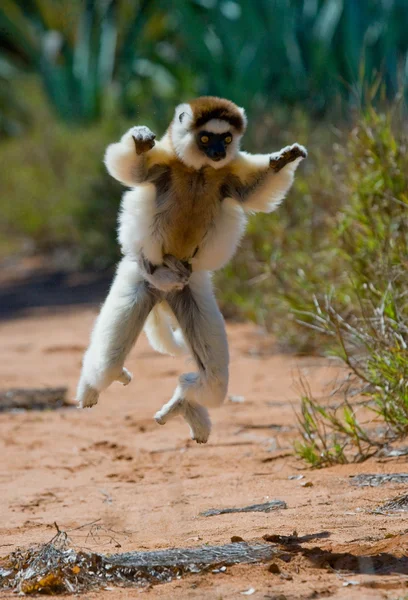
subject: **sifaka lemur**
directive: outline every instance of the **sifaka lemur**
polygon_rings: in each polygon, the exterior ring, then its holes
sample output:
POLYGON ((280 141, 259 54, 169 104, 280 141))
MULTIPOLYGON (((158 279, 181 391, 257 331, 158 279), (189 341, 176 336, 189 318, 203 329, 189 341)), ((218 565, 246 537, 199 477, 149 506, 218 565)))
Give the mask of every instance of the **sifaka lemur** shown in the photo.
POLYGON ((182 375, 172 398, 155 415, 156 422, 163 424, 173 416, 182 415, 190 426, 192 438, 199 443, 207 442, 211 427, 207 407, 220 406, 227 393, 229 357, 224 322, 213 294, 211 272, 225 265, 234 254, 246 225, 246 214, 256 212, 270 212, 278 206, 292 185, 296 168, 308 154, 303 146, 294 144, 272 154, 250 154, 240 150, 240 142, 247 123, 244 110, 228 100, 214 97, 201 97, 177 107, 172 122, 159 142, 146 126, 132 127, 119 142, 108 146, 105 156, 106 168, 112 176, 130 189, 123 196, 119 218, 118 237, 123 255, 109 293, 96 321, 85 357, 76 397, 81 408, 97 404, 99 394, 115 380, 128 385, 132 376, 123 364, 143 327, 154 350, 175 355, 191 353, 199 371, 182 375))

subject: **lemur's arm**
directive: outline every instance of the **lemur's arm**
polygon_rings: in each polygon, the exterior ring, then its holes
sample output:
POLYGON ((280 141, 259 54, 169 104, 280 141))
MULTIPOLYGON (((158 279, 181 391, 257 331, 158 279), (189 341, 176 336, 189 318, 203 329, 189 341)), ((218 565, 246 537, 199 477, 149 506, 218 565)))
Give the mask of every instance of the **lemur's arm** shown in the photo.
POLYGON ((242 151, 237 158, 231 165, 231 170, 223 189, 223 196, 235 198, 246 212, 271 212, 279 205, 292 185, 295 171, 298 165, 307 155, 306 149, 298 144, 293 144, 271 155, 251 155, 242 151))
POLYGON ((146 126, 135 126, 126 132, 118 143, 110 144, 106 151, 104 161, 108 171, 113 177, 125 185, 130 187, 144 182, 147 180, 149 168, 154 165, 160 163, 163 151, 159 142, 156 146, 155 139, 156 135, 146 126))
POLYGON ((105 163, 110 174, 122 183, 129 186, 136 186, 133 190, 127 192, 123 195, 119 217, 118 238, 123 254, 137 261, 145 279, 154 287, 165 292, 182 289, 188 282, 191 272, 183 263, 171 256, 163 256, 161 242, 153 234, 156 206, 156 185, 168 176, 168 153, 162 141, 155 145, 155 136, 147 127, 141 126, 132 128, 122 136, 121 142, 108 146, 105 156, 105 163), (152 183, 153 186, 137 187, 139 183, 152 183))

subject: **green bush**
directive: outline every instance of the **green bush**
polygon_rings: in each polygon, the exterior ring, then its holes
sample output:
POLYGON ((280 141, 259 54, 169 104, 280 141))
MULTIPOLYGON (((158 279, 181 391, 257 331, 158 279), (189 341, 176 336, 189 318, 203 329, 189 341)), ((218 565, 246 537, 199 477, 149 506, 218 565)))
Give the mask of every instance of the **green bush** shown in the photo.
POLYGON ((345 191, 345 201, 338 214, 332 234, 332 242, 338 244, 344 276, 329 282, 333 289, 329 295, 324 295, 324 284, 319 285, 313 296, 314 306, 311 311, 305 306, 298 314, 306 318, 305 324, 330 340, 329 348, 342 362, 350 374, 340 388, 345 398, 337 407, 324 407, 308 393, 303 395, 301 415, 299 421, 303 442, 296 444, 297 453, 313 466, 364 459, 390 443, 408 435, 408 306, 406 292, 408 288, 407 264, 408 248, 408 159, 406 151, 408 138, 404 124, 395 112, 378 113, 369 107, 350 135, 347 145, 340 152, 343 170, 339 188, 345 191), (367 420, 362 421, 358 414, 362 411, 367 420), (364 400, 358 408, 356 397, 364 400))
POLYGON ((336 309, 331 298, 326 298, 323 306, 316 302, 316 313, 312 316, 314 326, 333 340, 332 348, 347 370, 343 380, 325 406, 314 398, 307 385, 303 383, 301 413, 298 418, 302 441, 294 443, 297 454, 313 466, 318 467, 339 462, 362 461, 392 443, 403 438, 408 434, 408 311, 406 297, 408 278, 406 271, 395 267, 392 279, 388 278, 387 289, 383 294, 371 282, 355 289, 355 296, 359 309, 344 317, 336 309), (338 400, 341 395, 342 400, 333 405, 333 398, 338 400))
POLYGON ((379 72, 383 73, 383 79, 390 98, 397 92, 399 83, 406 84, 405 62, 408 49, 406 32, 408 25, 408 12, 405 0, 391 0, 386 3, 375 0, 286 0, 258 0, 254 2, 247 0, 180 0, 171 16, 180 33, 180 45, 187 58, 187 65, 200 75, 198 83, 200 92, 224 95, 247 107, 250 113, 281 104, 297 106, 301 103, 312 114, 321 116, 335 105, 341 105, 348 110, 363 100, 365 83, 371 84, 379 72))
MULTIPOLYGON (((306 117, 302 112, 296 111, 291 116, 290 125, 287 118, 263 125, 267 133, 261 147, 264 151, 271 151, 295 141, 305 144, 309 153, 308 158, 297 171, 294 186, 281 206, 272 215, 256 215, 250 218, 247 233, 235 258, 224 270, 216 275, 219 299, 225 313, 240 318, 249 318, 256 321, 278 336, 282 348, 302 353, 316 350, 316 337, 297 325, 294 310, 313 307, 313 294, 321 285, 341 277, 343 268, 338 260, 339 248, 332 239, 336 216, 343 200, 332 181, 338 178, 333 148, 333 132, 324 122, 317 124, 306 117), (274 140, 272 149, 270 139, 274 140)), ((246 144, 252 149, 256 148, 257 126, 246 144)))
POLYGON ((403 112, 397 102, 389 109, 377 112, 370 104, 356 115, 355 125, 341 133, 333 131, 338 139, 334 145, 322 136, 322 128, 313 131, 311 124, 300 134, 300 140, 309 148, 309 158, 299 170, 294 188, 274 216, 253 217, 241 250, 228 267, 216 277, 222 305, 226 314, 252 318, 275 333, 280 344, 298 352, 319 352, 333 355, 340 359, 348 374, 337 392, 337 404, 333 406, 333 398, 327 399, 327 406, 315 400, 306 385, 303 391, 299 424, 303 441, 296 444, 296 452, 313 466, 364 459, 384 446, 408 434, 408 305, 407 301, 408 213, 408 136, 403 112), (339 392, 344 400, 338 402, 339 392))
POLYGON ((118 255, 115 233, 117 212, 123 188, 108 175, 102 163, 104 150, 108 144, 119 137, 130 124, 113 116, 101 124, 85 128, 79 127, 69 127, 57 121, 48 110, 36 85, 26 80, 23 89, 37 108, 35 122, 29 132, 22 136, 6 139, 0 146, 0 162, 7 167, 3 169, 0 184, 0 192, 2 199, 2 216, 0 228, 3 240, 2 253, 7 252, 6 243, 12 252, 27 246, 38 252, 48 252, 61 247, 69 248, 73 266, 86 263, 101 266, 111 264, 118 255))
MULTIPOLYGON (((0 68, 5 59, 19 69, 35 71, 42 83, 49 102, 61 119, 70 122, 91 122, 105 117, 105 103, 112 101, 129 117, 138 110, 156 111, 156 120, 166 121, 170 104, 198 94, 209 94, 225 96, 246 107, 250 116, 283 105, 292 107, 301 105, 315 116, 322 116, 335 106, 346 111, 362 102, 366 83, 371 83, 381 72, 389 99, 407 82, 408 16, 406 0, 285 0, 180 0, 176 2, 140 0, 14 0, 2 0, 0 7, 0 68)), ((0 116, 6 106, 0 100, 0 116)))

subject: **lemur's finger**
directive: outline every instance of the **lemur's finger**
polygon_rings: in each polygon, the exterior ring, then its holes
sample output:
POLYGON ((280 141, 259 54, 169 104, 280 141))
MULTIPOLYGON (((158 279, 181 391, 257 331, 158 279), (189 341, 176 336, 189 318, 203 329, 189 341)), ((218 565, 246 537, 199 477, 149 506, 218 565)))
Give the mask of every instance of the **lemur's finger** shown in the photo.
POLYGON ((148 127, 144 126, 135 126, 130 129, 133 136, 140 140, 147 139, 155 138, 156 136, 148 127))
POLYGON ((153 142, 153 141, 156 137, 156 135, 152 133, 151 133, 148 135, 144 135, 140 133, 137 132, 136 134, 132 134, 132 136, 135 140, 136 141, 140 143, 143 142, 153 142))

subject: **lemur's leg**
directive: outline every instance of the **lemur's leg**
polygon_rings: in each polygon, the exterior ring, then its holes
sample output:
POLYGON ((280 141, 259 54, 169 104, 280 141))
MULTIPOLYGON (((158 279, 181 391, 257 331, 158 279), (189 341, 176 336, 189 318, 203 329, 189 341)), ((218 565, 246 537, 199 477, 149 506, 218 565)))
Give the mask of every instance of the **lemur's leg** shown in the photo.
POLYGON ((97 319, 92 333, 89 347, 84 356, 82 371, 77 391, 77 401, 81 407, 88 407, 96 404, 100 392, 107 388, 114 380, 118 380, 125 385, 131 381, 131 375, 123 366, 124 361, 135 342, 142 329, 147 317, 159 298, 156 292, 144 281, 139 267, 137 263, 125 257, 119 264, 116 275, 109 293, 97 319))
POLYGON ((198 367, 198 372, 184 374, 179 379, 179 383, 171 400, 156 413, 155 418, 158 423, 163 424, 171 417, 182 414, 190 426, 192 438, 199 443, 205 443, 210 433, 211 424, 206 407, 219 406, 223 401, 227 392, 229 355, 224 321, 214 297, 210 277, 207 272, 201 271, 192 274, 189 284, 183 290, 169 294, 166 298, 178 321, 198 367))

